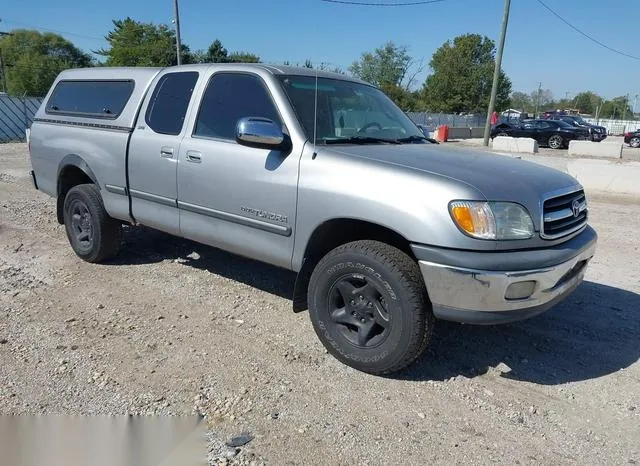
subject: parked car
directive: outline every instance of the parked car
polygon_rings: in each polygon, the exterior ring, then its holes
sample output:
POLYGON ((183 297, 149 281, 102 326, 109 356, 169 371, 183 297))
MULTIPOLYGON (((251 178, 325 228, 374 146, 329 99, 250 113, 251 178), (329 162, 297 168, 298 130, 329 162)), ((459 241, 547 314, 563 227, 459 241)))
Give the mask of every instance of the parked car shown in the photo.
POLYGON ((589 130, 591 140, 595 142, 599 142, 607 138, 607 131, 605 127, 591 124, 587 122, 579 115, 568 115, 555 113, 551 113, 547 118, 553 120, 558 120, 563 121, 577 127, 584 128, 589 130))
MULTIPOLYGON (((257 64, 208 64, 163 68, 97 68, 68 70, 59 74, 34 118, 29 146, 34 186, 57 199, 56 212, 76 255, 88 262, 107 262, 121 247, 123 224, 143 225, 298 272, 293 291, 293 311, 309 310, 314 330, 330 354, 354 368, 379 375, 400 370, 416 359, 430 342, 436 318, 474 324, 504 323, 535 316, 561 301, 581 283, 598 238, 588 223, 587 201, 582 186, 570 175, 538 164, 482 152, 452 151, 428 142, 418 127, 378 88, 343 75, 313 70, 257 64)), ((86 275, 86 287, 91 287, 91 274, 86 275)))
POLYGON ((573 126, 560 120, 547 120, 540 119, 536 120, 524 120, 520 123, 497 124, 491 131, 491 137, 501 136, 524 137, 533 138, 542 146, 547 146, 553 149, 559 149, 567 147, 571 140, 590 140, 590 132, 586 129, 573 126))
POLYGON ((636 148, 640 147, 640 129, 639 129, 632 132, 628 132, 624 134, 624 142, 630 145, 631 147, 636 148))

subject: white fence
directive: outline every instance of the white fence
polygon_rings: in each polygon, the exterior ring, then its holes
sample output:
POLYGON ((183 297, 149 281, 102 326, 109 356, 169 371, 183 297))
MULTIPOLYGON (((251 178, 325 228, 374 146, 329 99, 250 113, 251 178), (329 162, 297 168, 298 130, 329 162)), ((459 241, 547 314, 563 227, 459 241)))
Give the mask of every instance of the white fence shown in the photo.
POLYGON ((640 121, 628 120, 595 119, 593 118, 584 118, 587 122, 605 127, 607 129, 607 133, 613 135, 621 135, 627 132, 634 131, 640 128, 640 121))

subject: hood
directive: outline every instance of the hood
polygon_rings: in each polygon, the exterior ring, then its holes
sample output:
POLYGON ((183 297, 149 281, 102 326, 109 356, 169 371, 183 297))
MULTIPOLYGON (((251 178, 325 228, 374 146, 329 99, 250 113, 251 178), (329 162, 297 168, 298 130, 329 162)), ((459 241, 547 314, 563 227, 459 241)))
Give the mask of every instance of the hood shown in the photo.
POLYGON ((445 177, 471 186, 480 192, 489 201, 511 201, 518 202, 526 206, 532 215, 538 216, 542 199, 551 192, 578 186, 578 182, 571 176, 555 169, 503 155, 499 155, 473 150, 466 150, 459 148, 444 147, 436 144, 405 144, 403 145, 375 145, 337 146, 322 148, 324 150, 424 172, 425 175, 445 177))
POLYGON ((605 128, 602 126, 601 126, 586 122, 582 123, 584 124, 579 124, 581 127, 595 129, 600 130, 604 130, 607 128, 605 128))

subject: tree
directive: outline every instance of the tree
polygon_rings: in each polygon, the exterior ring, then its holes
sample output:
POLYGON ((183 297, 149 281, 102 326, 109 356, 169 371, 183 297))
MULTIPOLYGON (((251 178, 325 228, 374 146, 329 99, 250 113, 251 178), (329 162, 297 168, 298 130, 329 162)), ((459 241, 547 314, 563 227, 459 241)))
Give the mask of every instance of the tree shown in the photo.
POLYGON ((548 89, 536 89, 530 92, 530 97, 532 105, 532 111, 535 111, 536 106, 539 111, 543 108, 554 102, 554 97, 552 91, 548 89))
POLYGON ((597 107, 603 99, 595 93, 591 91, 585 91, 577 94, 574 99, 574 107, 580 110, 581 113, 594 114, 597 107))
POLYGON ((209 47, 207 51, 207 62, 212 63, 223 63, 227 62, 228 52, 226 48, 224 48, 220 40, 216 39, 209 47))
POLYGON ((511 103, 511 107, 515 109, 527 112, 531 111, 532 108, 535 104, 532 103, 532 98, 527 93, 515 91, 510 96, 511 103))
POLYGON ((392 42, 388 42, 382 47, 377 48, 372 52, 366 52, 361 55, 360 59, 352 64, 349 68, 350 73, 354 76, 358 78, 380 87, 387 86, 393 86, 400 87, 407 90, 411 87, 416 75, 422 70, 419 66, 416 68, 414 60, 409 55, 405 46, 398 46, 392 42))
POLYGON ((260 63, 260 57, 252 53, 242 52, 243 51, 229 53, 227 49, 222 44, 220 40, 216 39, 208 48, 205 52, 200 50, 193 53, 193 62, 198 63, 260 63))
POLYGON ((240 51, 238 52, 232 52, 228 57, 228 62, 233 63, 260 63, 260 57, 252 53, 240 51))
POLYGON ((0 37, 0 51, 5 65, 7 93, 15 95, 44 96, 47 92, 58 74, 64 69, 92 66, 92 58, 87 54, 59 35, 51 33, 42 33, 32 30, 15 30, 9 35, 0 37))
MULTIPOLYGON (((490 39, 477 34, 466 34, 444 43, 434 54, 429 64, 433 72, 427 79, 423 87, 422 96, 426 107, 434 111, 451 112, 484 112, 488 107, 495 64, 495 43, 490 39)), ((497 111, 509 107, 509 95, 511 91, 511 81, 501 69, 499 77, 496 105, 497 111)))
POLYGON ((413 92, 408 90, 403 87, 393 84, 384 84, 379 88, 400 107, 404 111, 416 111, 420 109, 419 92, 415 91, 413 92))
POLYGON ((604 102, 599 112, 599 116, 602 118, 611 118, 618 119, 629 118, 633 116, 632 110, 629 105, 627 96, 620 96, 604 102))
MULTIPOLYGON (((95 53, 106 57, 106 66, 169 66, 177 64, 175 31, 164 24, 156 25, 152 23, 142 23, 128 17, 123 20, 113 20, 114 29, 108 33, 105 38, 109 44, 109 48, 96 51, 95 53)), ((183 63, 194 63, 194 57, 190 52, 188 46, 182 44, 183 63)))

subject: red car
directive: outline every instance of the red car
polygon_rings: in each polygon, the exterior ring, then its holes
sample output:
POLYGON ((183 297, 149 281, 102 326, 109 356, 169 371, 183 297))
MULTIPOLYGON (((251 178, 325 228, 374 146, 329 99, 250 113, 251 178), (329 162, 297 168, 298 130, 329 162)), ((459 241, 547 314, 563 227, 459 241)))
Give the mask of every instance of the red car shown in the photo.
POLYGON ((628 132, 624 134, 624 142, 628 144, 632 147, 636 148, 640 147, 640 129, 632 132, 628 132))

